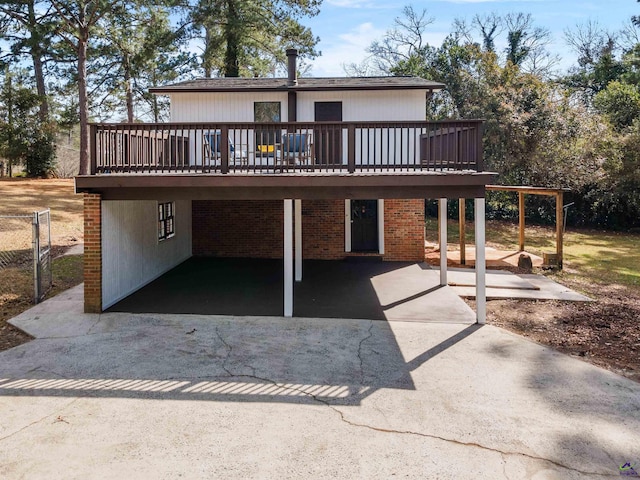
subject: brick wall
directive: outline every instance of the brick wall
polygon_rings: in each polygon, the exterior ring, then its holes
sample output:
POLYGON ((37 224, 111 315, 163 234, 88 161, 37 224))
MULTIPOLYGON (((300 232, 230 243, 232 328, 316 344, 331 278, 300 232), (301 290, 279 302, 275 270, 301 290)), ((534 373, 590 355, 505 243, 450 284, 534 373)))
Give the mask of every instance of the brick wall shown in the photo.
MULTIPOLYGON (((193 254, 207 256, 263 258, 283 258, 283 201, 193 201, 193 254)), ((307 259, 341 259, 345 257, 344 244, 344 200, 302 200, 303 220, 303 257, 307 259)), ((424 261, 424 200, 385 200, 385 261, 424 261)))
POLYGON ((98 194, 90 194, 84 193, 84 311, 87 313, 100 313, 102 310, 102 272, 101 217, 101 196, 98 194))
POLYGON ((302 208, 303 258, 331 260, 344 258, 345 254, 345 217, 344 200, 302 200, 302 208))
POLYGON ((193 255, 228 257, 269 258, 283 258, 283 204, 282 200, 264 201, 203 201, 193 200, 192 206, 193 244, 192 249, 193 255))
POLYGON ((385 227, 385 251, 384 260, 391 261, 424 261, 425 256, 424 217, 424 200, 420 199, 403 200, 397 199, 386 199, 384 203, 385 227))

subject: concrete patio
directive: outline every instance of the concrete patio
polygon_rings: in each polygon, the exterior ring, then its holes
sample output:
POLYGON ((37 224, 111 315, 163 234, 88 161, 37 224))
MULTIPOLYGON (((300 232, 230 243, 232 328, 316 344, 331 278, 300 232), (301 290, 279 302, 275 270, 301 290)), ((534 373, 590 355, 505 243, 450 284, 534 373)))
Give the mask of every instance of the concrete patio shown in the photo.
POLYGON ((619 465, 640 462, 640 385, 610 372, 566 356, 495 327, 462 324, 336 319, 110 313, 82 314, 82 290, 77 287, 17 317, 12 322, 36 336, 34 341, 0 353, 0 478, 363 478, 548 479, 619 478, 619 465))

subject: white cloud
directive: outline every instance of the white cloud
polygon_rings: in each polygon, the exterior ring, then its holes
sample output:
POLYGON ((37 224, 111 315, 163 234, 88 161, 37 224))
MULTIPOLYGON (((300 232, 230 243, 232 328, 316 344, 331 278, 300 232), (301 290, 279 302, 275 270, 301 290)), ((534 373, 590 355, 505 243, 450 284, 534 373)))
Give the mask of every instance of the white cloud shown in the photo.
POLYGON ((376 28, 372 23, 368 22, 359 25, 347 32, 335 35, 333 38, 326 41, 322 41, 319 47, 322 52, 322 56, 312 62, 312 72, 314 76, 322 77, 345 76, 343 65, 354 63, 360 63, 367 55, 366 48, 375 40, 381 38, 385 30, 376 28))

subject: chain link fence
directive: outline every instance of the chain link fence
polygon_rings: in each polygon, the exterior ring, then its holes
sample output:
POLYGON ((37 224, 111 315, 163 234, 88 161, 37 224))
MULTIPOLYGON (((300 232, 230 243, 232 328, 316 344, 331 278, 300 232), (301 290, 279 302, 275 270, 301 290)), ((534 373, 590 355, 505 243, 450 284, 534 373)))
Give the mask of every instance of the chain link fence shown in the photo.
POLYGON ((36 303, 42 300, 52 284, 51 257, 50 210, 32 213, 34 214, 16 215, 0 215, 0 305, 9 302, 23 301, 27 302, 32 301, 36 303))

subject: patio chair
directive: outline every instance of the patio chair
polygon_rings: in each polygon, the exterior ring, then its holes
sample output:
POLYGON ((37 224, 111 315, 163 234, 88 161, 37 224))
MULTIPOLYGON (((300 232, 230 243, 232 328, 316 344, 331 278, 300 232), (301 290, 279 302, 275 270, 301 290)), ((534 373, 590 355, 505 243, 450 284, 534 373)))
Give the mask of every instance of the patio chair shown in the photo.
MULTIPOLYGON (((218 130, 211 132, 206 132, 203 134, 204 154, 206 159, 213 163, 218 163, 221 158, 221 132, 218 130)), ((247 163, 248 159, 247 152, 243 150, 237 150, 229 137, 229 156, 230 162, 233 158, 235 164, 238 159, 242 164, 247 163)))
POLYGON ((283 136, 280 156, 283 163, 291 164, 308 165, 312 157, 313 144, 311 142, 311 135, 306 133, 288 133, 283 136))

